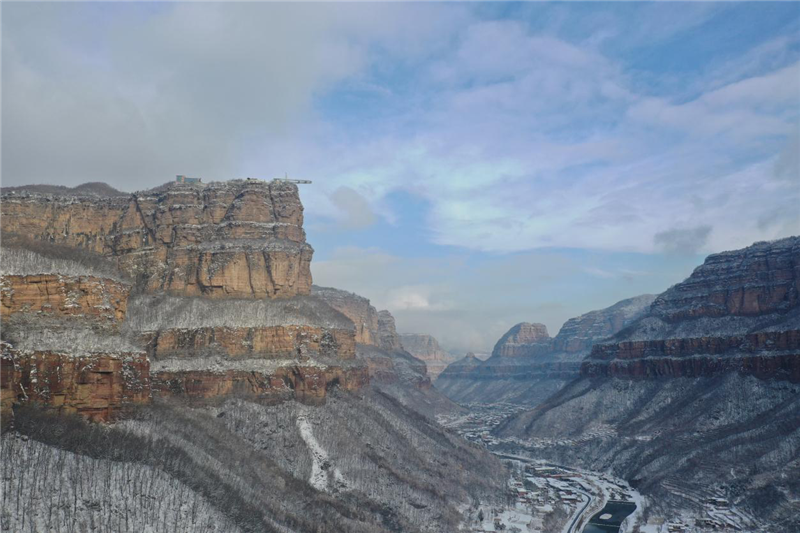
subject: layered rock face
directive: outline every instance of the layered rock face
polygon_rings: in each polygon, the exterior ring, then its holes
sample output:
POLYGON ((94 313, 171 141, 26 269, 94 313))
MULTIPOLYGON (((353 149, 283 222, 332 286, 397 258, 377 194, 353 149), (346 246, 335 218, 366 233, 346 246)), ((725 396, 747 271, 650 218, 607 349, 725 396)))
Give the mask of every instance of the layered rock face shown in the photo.
POLYGON ((434 389, 425 362, 406 351, 397 332, 395 320, 389 311, 383 310, 379 312, 367 299, 349 292, 330 288, 313 286, 311 296, 319 298, 355 322, 356 326, 356 357, 367 365, 370 383, 379 391, 389 395, 414 410, 427 416, 440 412, 451 412, 460 408, 434 389))
POLYGON ((785 313, 800 304, 800 237, 791 237, 773 242, 760 242, 744 249, 710 255, 692 274, 687 280, 669 289, 658 297, 652 307, 652 314, 666 322, 670 322, 707 317, 725 317, 730 316, 757 317, 778 313, 785 313))
POLYGON ((283 181, 234 180, 202 186, 174 183, 149 191, 110 197, 32 194, 21 191, 4 192, 2 200, 3 231, 30 236, 41 241, 81 248, 116 259, 120 268, 145 286, 148 291, 164 291, 184 295, 200 295, 213 298, 285 298, 309 293, 311 285, 310 262, 314 251, 306 242, 302 227, 303 211, 296 185, 283 181))
POLYGON ((552 340, 549 335, 546 328, 543 324, 522 322, 512 327, 495 345, 492 355, 498 357, 519 357, 534 356, 549 352, 552 346, 552 340))
POLYGON ((787 479, 796 479, 800 470, 795 459, 800 451, 800 306, 797 295, 800 278, 800 238, 794 237, 711 256, 686 279, 656 298, 648 313, 607 341, 596 344, 581 367, 581 377, 533 409, 514 415, 497 428, 498 436, 513 437, 542 457, 564 464, 577 464, 596 470, 610 470, 637 483, 669 516, 677 509, 700 508, 702 503, 686 495, 716 492, 766 522, 752 525, 752 530, 767 531, 766 523, 775 524, 797 514, 786 495, 797 491, 787 479))
POLYGON ((89 317, 108 322, 121 322, 125 315, 130 286, 113 280, 91 276, 67 277, 57 274, 42 274, 29 276, 5 275, 0 278, 0 308, 4 316, 23 312, 40 313, 56 316, 80 316, 89 317))
MULTIPOLYGON (((10 420, 14 402, 33 402, 61 412, 79 413, 94 420, 107 421, 116 418, 127 406, 150 401, 149 363, 144 350, 118 333, 125 316, 130 284, 118 280, 90 275, 77 276, 48 273, 25 275, 5 273, 24 270, 26 260, 31 268, 42 266, 43 260, 37 256, 12 249, 3 249, 4 271, 0 279, 0 294, 3 325, 2 338, 2 412, 5 420, 10 420)), ((64 261, 56 266, 72 272, 81 269, 80 265, 64 261)))
POLYGON ((435 338, 429 335, 421 334, 408 333, 400 335, 400 340, 405 350, 412 354, 415 357, 425 362, 427 369, 427 373, 431 380, 435 380, 444 370, 450 363, 454 362, 456 358, 451 354, 442 350, 435 338))
POLYGON ((553 348, 555 352, 563 354, 562 359, 574 359, 570 356, 575 355, 579 358, 585 357, 598 340, 607 338, 620 331, 636 319, 642 316, 655 299, 657 295, 641 295, 636 297, 623 300, 606 309, 590 312, 568 320, 562 327, 553 341, 553 348))
POLYGON ((95 421, 110 421, 120 416, 130 405, 148 403, 150 399, 149 363, 144 353, 138 352, 112 353, 94 353, 83 356, 55 351, 41 351, 19 352, 4 343, 2 355, 2 376, 3 418, 10 419, 13 402, 31 402, 65 413, 77 413, 95 421))
POLYGON ((800 238, 794 237, 768 243, 759 243, 741 250, 711 255, 689 278, 667 290, 654 301, 648 314, 623 331, 609 344, 596 345, 582 367, 581 375, 635 378, 707 376, 719 372, 736 371, 755 374, 763 378, 772 377, 797 381, 800 375, 800 297, 800 238))
POLYGON ((440 374, 435 385, 453 400, 465 403, 509 402, 532 406, 542 401, 579 375, 581 360, 585 358, 594 344, 625 328, 646 313, 655 296, 643 295, 621 301, 605 309, 590 312, 567 321, 554 338, 549 337, 545 325, 533 323, 520 323, 511 328, 497 343, 490 358, 481 363, 467 366, 460 365, 451 372, 449 368, 440 374))
MULTIPOLYGON (((313 250, 305 242, 302 207, 295 184, 279 181, 237 180, 200 186, 174 183, 128 196, 94 186, 86 190, 106 192, 101 194, 46 189, 50 194, 20 190, 4 191, 2 207, 4 240, 17 246, 3 257, 4 275, 0 285, 7 359, 18 370, 4 372, 14 387, 28 389, 38 375, 48 375, 46 391, 37 397, 98 419, 110 419, 116 407, 129 401, 149 400, 150 395, 178 395, 199 401, 236 393, 262 399, 291 397, 318 402, 333 385, 356 390, 369 380, 364 364, 356 359, 356 328, 351 320, 308 292, 311 288, 310 263, 313 250), (64 360, 57 346, 59 338, 71 337, 74 347, 70 353, 78 367, 64 360), (130 392, 116 376, 121 372, 144 384, 142 394, 130 392), (106 414, 94 414, 107 396, 111 406, 106 414), (7 328, 17 314, 25 327, 7 328), (20 350, 37 356, 25 364, 20 350), (104 369, 95 376, 86 374, 91 366, 104 369), (98 359, 105 353, 122 361, 98 359), (86 400, 87 390, 98 393, 86 400), (136 296, 129 299, 132 285, 136 296)), ((378 315, 373 311, 374 327, 362 327, 361 334, 379 336, 378 315)), ((34 399, 29 391, 22 400, 34 399)))
POLYGON ((332 307, 343 314, 355 324, 355 339, 357 343, 372 345, 378 345, 378 312, 370 303, 368 299, 347 291, 326 287, 312 286, 311 294, 326 302, 332 307))

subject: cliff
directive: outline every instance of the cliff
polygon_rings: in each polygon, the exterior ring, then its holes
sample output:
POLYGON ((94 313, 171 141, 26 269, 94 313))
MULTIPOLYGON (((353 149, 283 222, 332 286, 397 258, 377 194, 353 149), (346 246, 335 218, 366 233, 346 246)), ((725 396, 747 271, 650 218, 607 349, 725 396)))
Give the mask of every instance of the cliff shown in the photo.
POLYGON ((569 319, 561 328, 553 341, 553 348, 554 352, 563 354, 562 358, 579 360, 586 356, 597 341, 608 338, 625 328, 644 314, 655 299, 657 295, 641 295, 636 297, 623 300, 603 310, 591 311, 578 317, 569 319))
POLYGON ((514 326, 497 342, 490 358, 485 361, 466 367, 460 365, 451 371, 449 367, 437 377, 436 386, 453 400, 465 403, 475 402, 479 403, 508 402, 532 406, 542 401, 579 375, 582 360, 588 355, 592 346, 625 328, 646 313, 655 296, 644 295, 624 300, 604 309, 593 311, 567 321, 554 338, 550 337, 544 325, 535 323, 521 323, 514 326))
POLYGON ((60 194, 44 194, 26 191, 4 191, 1 206, 4 232, 28 236, 39 241, 84 249, 114 259, 121 270, 151 292, 162 291, 183 295, 200 295, 213 298, 285 298, 309 293, 311 285, 310 265, 313 249, 306 243, 303 228, 303 210, 296 185, 283 181, 232 180, 204 185, 171 183, 156 189, 126 195, 96 196, 68 190, 60 194))
POLYGON ((5 423, 10 421, 13 405, 18 402, 34 402, 60 412, 78 413, 94 420, 108 421, 113 419, 128 406, 149 402, 149 363, 143 349, 119 331, 126 314, 130 284, 116 279, 97 277, 98 269, 84 269, 80 263, 64 259, 47 258, 26 250, 3 248, 3 268, 0 277, 0 312, 2 316, 2 352, 0 386, 2 390, 2 415, 5 423), (57 267, 71 274, 52 273, 57 267), (28 275, 20 274, 26 270, 37 273, 28 275), (81 272, 88 275, 73 275, 81 272))
POLYGON ((435 380, 444 370, 450 363, 454 362, 455 357, 451 354, 442 350, 435 338, 429 335, 410 333, 400 334, 400 341, 405 350, 418 359, 424 361, 426 365, 428 375, 431 380, 435 380))
POLYGON ((425 362, 405 349, 397 330, 394 318, 388 310, 379 311, 365 298, 349 292, 331 288, 314 286, 312 290, 312 297, 318 298, 352 320, 356 325, 356 358, 367 366, 371 386, 382 393, 387 394, 413 410, 426 416, 431 416, 437 413, 459 411, 460 408, 434 388, 425 362))
POLYGON ((768 497, 764 494, 790 494, 795 490, 789 481, 800 474, 797 462, 792 460, 800 450, 800 387, 800 307, 797 296, 800 279, 800 238, 796 237, 758 244, 739 250, 712 255, 685 280, 656 297, 648 312, 612 337, 595 345, 581 367, 581 376, 534 408, 509 417, 495 431, 497 435, 534 451, 538 457, 563 464, 573 464, 596 470, 608 470, 637 484, 665 514, 675 514, 675 508, 703 512, 702 501, 686 495, 716 493, 767 522, 776 523, 795 513, 787 499, 768 497))
POLYGON ((497 341, 492 353, 492 357, 523 357, 540 355, 552 351, 552 340, 549 335, 546 328, 543 324, 522 322, 514 326, 497 341))
POLYGON ((794 237, 768 243, 757 243, 744 249, 712 255, 684 281, 672 287, 656 298, 648 314, 620 332, 611 342, 596 345, 582 367, 581 375, 635 378, 707 376, 719 372, 735 371, 754 374, 762 378, 772 377, 797 381, 800 375, 800 298, 800 238, 794 237))
POLYGON ((326 287, 312 286, 311 291, 312 295, 324 301, 333 308, 343 314, 355 324, 355 341, 362 344, 378 345, 378 312, 370 303, 368 299, 347 291, 326 287))
MULTIPOLYGON (((0 296, 3 325, 4 410, 8 412, 14 402, 33 401, 102 420, 113 419, 125 404, 149 401, 152 395, 181 396, 195 401, 233 394, 263 399, 291 398, 320 402, 332 386, 356 390, 369 381, 366 366, 356 359, 356 329, 352 321, 317 297, 309 296, 311 248, 305 243, 302 210, 296 185, 281 181, 236 180, 202 186, 173 183, 148 191, 127 195, 95 185, 74 189, 48 188, 3 191, 3 261, 0 296)), ((361 331, 378 338, 380 327, 374 311, 374 329, 361 331)))

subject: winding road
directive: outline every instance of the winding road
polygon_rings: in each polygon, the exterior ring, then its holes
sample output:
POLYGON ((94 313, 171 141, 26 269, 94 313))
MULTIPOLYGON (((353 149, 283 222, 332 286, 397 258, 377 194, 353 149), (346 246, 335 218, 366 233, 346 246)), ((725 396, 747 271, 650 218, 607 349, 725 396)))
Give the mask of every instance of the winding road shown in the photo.
MULTIPOLYGON (((569 526, 566 533, 579 533, 577 526, 583 516, 584 515, 594 499, 585 486, 581 483, 578 484, 585 490, 582 491, 575 489, 575 491, 585 496, 588 499, 581 509, 576 513, 569 526)), ((497 456, 501 458, 509 459, 531 464, 536 462, 527 457, 503 453, 492 452, 497 456)), ((560 465, 550 464, 552 466, 560 468, 569 471, 574 471, 574 470, 560 465)))

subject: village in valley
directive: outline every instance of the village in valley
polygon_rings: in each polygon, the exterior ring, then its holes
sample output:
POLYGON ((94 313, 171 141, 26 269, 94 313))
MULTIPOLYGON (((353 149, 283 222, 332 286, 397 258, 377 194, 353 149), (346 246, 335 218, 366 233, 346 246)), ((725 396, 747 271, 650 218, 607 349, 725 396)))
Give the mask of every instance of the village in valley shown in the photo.
MULTIPOLYGON (((508 483, 509 492, 508 503, 505 508, 478 509, 470 513, 475 525, 471 531, 476 533, 502 531, 512 533, 526 533, 552 531, 596 533, 603 532, 678 533, 725 531, 758 531, 754 518, 734 506, 721 494, 714 492, 707 494, 681 494, 694 504, 694 510, 668 520, 645 512, 646 499, 626 482, 607 474, 563 467, 528 458, 529 451, 550 445, 571 445, 571 439, 561 439, 555 443, 546 439, 536 439, 523 442, 515 438, 500 438, 491 433, 505 419, 525 408, 509 403, 493 404, 468 404, 468 414, 448 414, 437 417, 439 423, 472 442, 485 447, 504 460, 512 473, 508 483), (613 506, 635 508, 615 524, 611 514, 600 514, 613 506), (603 523, 603 517, 610 522, 603 523)), ((608 437, 609 428, 598 427, 582 436, 580 440, 608 437)))

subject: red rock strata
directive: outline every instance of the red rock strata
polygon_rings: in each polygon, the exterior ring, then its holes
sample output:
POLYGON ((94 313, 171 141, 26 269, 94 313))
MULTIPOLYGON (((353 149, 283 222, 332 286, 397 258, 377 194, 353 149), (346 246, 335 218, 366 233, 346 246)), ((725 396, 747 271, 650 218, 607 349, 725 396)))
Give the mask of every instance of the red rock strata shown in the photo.
POLYGON ((125 406, 150 402, 149 363, 144 353, 134 354, 105 355, 101 354, 83 357, 79 357, 51 352, 16 353, 5 345, 2 356, 1 380, 3 417, 10 415, 13 402, 28 402, 39 404, 62 413, 77 413, 95 421, 110 421, 117 418, 125 406))
POLYGON ((276 326, 255 328, 205 327, 194 329, 170 329, 143 334, 150 356, 156 359, 162 359, 166 357, 191 357, 223 353, 228 358, 256 358, 279 359, 293 358, 311 352, 333 358, 346 360, 355 358, 355 342, 353 330, 329 329, 310 326, 276 326))
POLYGON ((4 317, 21 312, 44 313, 57 316, 80 316, 114 322, 121 322, 125 315, 130 286, 110 279, 90 276, 64 276, 53 274, 23 276, 15 275, 7 275, 0 277, 0 309, 4 317))
POLYGON ((742 336, 689 338, 641 341, 631 341, 595 346, 589 359, 584 362, 581 368, 581 374, 588 377, 601 376, 632 378, 677 377, 698 377, 726 371, 737 371, 744 374, 752 374, 762 378, 776 377, 796 382, 800 381, 800 330, 755 333, 742 336))
POLYGON ((298 400, 311 403, 323 401, 329 389, 334 385, 349 390, 357 390, 367 384, 369 379, 366 368, 362 366, 349 368, 305 366, 300 363, 296 365, 282 367, 270 374, 254 371, 230 370, 219 372, 205 370, 172 372, 162 371, 154 373, 152 377, 152 389, 154 395, 184 397, 191 401, 204 400, 222 397, 233 394, 263 399, 292 397, 298 400))

